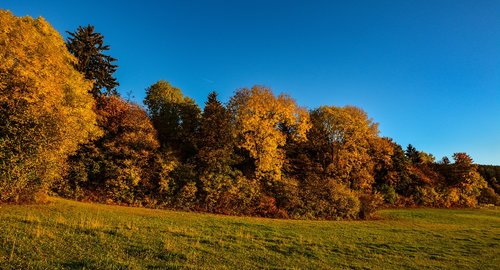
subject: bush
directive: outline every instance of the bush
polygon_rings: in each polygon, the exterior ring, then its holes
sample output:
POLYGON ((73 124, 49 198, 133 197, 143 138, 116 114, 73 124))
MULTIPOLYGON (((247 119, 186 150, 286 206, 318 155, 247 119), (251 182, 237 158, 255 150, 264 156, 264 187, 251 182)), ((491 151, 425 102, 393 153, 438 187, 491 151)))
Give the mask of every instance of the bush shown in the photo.
POLYGON ((443 195, 443 206, 446 207, 457 207, 459 206, 460 194, 461 194, 459 189, 454 187, 453 187, 446 190, 443 195))
POLYGON ((304 204, 304 215, 314 218, 331 219, 354 219, 358 217, 361 205, 358 197, 355 192, 351 190, 343 184, 339 183, 332 179, 322 179, 316 175, 309 175, 306 180, 305 186, 301 191, 304 204))
POLYGON ((378 193, 361 193, 359 197, 359 202, 360 200, 361 205, 359 213, 359 217, 362 219, 368 219, 373 217, 373 215, 378 208, 382 205, 384 200, 382 195, 378 193))
POLYGON ((191 182, 184 185, 179 192, 176 197, 175 206, 176 208, 184 210, 191 210, 195 207, 197 188, 195 182, 191 182))
POLYGON ((384 184, 380 189, 381 195, 382 195, 385 202, 392 205, 396 203, 397 199, 397 194, 394 188, 394 187, 384 184))
POLYGON ((303 204, 300 198, 299 183, 296 179, 283 176, 280 180, 272 182, 272 190, 267 191, 270 196, 274 197, 276 202, 276 206, 284 212, 292 214, 298 209, 302 208, 303 204))
POLYGON ((415 195, 415 199, 416 203, 423 206, 434 207, 439 207, 444 206, 444 203, 441 194, 434 189, 436 188, 428 187, 417 187, 416 190, 415 195))
POLYGON ((497 194, 495 192, 492 188, 488 187, 481 189, 481 193, 478 199, 479 203, 486 204, 500 205, 500 196, 497 194))

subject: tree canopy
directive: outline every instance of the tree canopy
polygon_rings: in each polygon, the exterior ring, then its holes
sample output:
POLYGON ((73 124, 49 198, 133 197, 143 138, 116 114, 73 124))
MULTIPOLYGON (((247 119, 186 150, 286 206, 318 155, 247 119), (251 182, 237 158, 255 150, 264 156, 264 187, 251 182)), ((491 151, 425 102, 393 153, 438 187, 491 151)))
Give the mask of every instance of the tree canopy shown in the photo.
POLYGON ((148 107, 148 112, 155 128, 157 129, 160 143, 163 148, 175 152, 183 158, 192 157, 195 153, 196 144, 194 136, 197 131, 199 123, 199 119, 201 111, 192 99, 184 96, 180 89, 173 86, 165 81, 161 80, 146 89, 146 96, 143 103, 148 107))

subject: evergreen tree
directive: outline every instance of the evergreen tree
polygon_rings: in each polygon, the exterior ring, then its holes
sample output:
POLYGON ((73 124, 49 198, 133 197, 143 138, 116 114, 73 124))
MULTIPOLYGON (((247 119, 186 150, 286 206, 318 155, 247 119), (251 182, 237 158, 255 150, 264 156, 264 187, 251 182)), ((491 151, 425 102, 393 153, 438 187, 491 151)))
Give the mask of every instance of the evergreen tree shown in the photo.
POLYGON ((94 32, 94 26, 89 25, 84 27, 79 26, 75 33, 67 31, 69 35, 66 41, 67 49, 78 59, 78 63, 75 66, 78 71, 85 75, 85 78, 93 82, 93 89, 90 91, 94 97, 101 95, 118 95, 116 88, 119 84, 113 74, 116 70, 118 66, 112 63, 116 61, 116 59, 108 55, 104 54, 104 52, 109 50, 109 45, 104 45, 104 37, 101 33, 94 32))
POLYGON ((217 98, 217 93, 212 91, 208 96, 201 118, 199 133, 199 146, 200 150, 212 150, 233 148, 231 117, 229 112, 217 98))
POLYGON ((417 164, 421 163, 421 157, 419 153, 415 147, 413 145, 409 144, 406 149, 405 154, 408 158, 413 164, 417 164))
POLYGON ((233 135, 233 130, 230 113, 228 111, 217 98, 217 94, 213 91, 209 95, 202 114, 198 136, 198 145, 199 149, 197 157, 197 161, 200 183, 200 198, 204 208, 210 211, 224 212, 223 206, 220 202, 224 195, 231 192, 234 188, 233 184, 236 174, 232 168, 233 162, 233 152, 234 144, 233 135))

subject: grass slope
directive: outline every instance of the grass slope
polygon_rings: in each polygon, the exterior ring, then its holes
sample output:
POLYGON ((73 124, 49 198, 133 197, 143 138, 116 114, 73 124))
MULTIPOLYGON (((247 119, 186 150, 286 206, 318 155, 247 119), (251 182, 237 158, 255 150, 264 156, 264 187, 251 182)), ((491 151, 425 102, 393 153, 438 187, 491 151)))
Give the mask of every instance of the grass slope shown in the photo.
POLYGON ((0 268, 26 269, 31 268, 53 269, 57 268, 124 269, 151 268, 216 268, 220 269, 285 268, 309 268, 320 269, 343 268, 362 268, 385 269, 391 268, 418 269, 426 268, 479 269, 494 269, 500 267, 500 212, 494 209, 486 210, 448 210, 426 209, 390 210, 381 211, 381 220, 367 221, 298 221, 212 215, 90 204, 52 198, 50 205, 17 206, 13 205, 0 205, 0 268))

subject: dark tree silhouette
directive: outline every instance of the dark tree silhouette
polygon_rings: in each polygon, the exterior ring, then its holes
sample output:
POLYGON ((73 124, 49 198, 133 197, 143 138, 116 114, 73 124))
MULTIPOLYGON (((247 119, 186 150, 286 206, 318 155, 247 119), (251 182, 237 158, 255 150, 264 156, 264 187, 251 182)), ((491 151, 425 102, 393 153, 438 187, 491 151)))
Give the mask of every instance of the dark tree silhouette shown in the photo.
POLYGON ((75 66, 76 69, 85 75, 86 79, 93 81, 93 89, 90 91, 94 97, 102 95, 110 96, 113 95, 118 95, 116 88, 119 84, 113 74, 116 70, 118 66, 113 64, 117 59, 103 53, 110 49, 109 45, 104 45, 104 37, 101 33, 94 32, 94 26, 89 25, 84 27, 80 26, 78 28, 74 33, 67 31, 69 35, 66 41, 67 49, 78 59, 78 63, 75 66))
POLYGON ((418 164, 422 161, 418 151, 417 150, 413 145, 409 144, 406 149, 405 154, 408 158, 413 164, 418 164))

